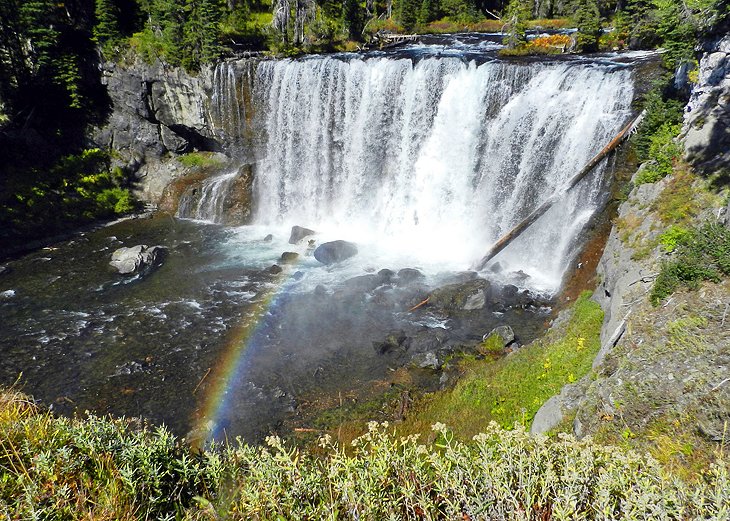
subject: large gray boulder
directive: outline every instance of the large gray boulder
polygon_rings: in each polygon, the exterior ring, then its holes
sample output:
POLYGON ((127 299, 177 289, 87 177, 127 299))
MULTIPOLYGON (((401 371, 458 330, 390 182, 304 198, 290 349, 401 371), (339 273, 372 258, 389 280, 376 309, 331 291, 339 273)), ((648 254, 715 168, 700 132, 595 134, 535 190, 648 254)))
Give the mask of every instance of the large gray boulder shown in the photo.
POLYGON ((307 228, 296 225, 292 227, 290 236, 289 240, 289 244, 297 244, 303 239, 316 233, 315 231, 307 228))
POLYGON ((137 245, 132 247, 123 247, 118 249, 113 252, 110 264, 113 267, 122 275, 133 275, 141 273, 147 273, 162 264, 167 248, 160 246, 137 245))
POLYGON ((327 265, 343 261, 357 254, 358 252, 357 246, 353 243, 342 240, 338 240, 324 243, 315 249, 313 254, 316 260, 327 265))

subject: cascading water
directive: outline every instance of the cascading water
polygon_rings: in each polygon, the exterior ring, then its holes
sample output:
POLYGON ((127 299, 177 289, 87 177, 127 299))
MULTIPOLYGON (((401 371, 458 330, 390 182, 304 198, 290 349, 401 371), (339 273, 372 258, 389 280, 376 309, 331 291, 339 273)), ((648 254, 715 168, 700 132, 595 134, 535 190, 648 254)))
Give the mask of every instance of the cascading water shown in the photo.
MULTIPOLYGON (((632 73, 623 66, 580 62, 518 63, 491 61, 479 64, 454 57, 434 57, 417 60, 382 57, 359 59, 334 56, 259 62, 255 70, 232 61, 217 66, 213 110, 218 121, 245 125, 240 108, 231 116, 232 104, 247 84, 255 111, 248 123, 261 138, 247 144, 255 150, 255 223, 265 227, 303 225, 320 231, 322 239, 348 239, 364 245, 369 254, 361 261, 369 265, 379 262, 384 266, 416 265, 428 271, 470 269, 492 242, 554 193, 614 136, 629 116, 633 92, 632 73)), ((511 271, 522 270, 530 275, 532 288, 555 291, 574 252, 577 235, 601 203, 601 168, 494 261, 511 271)), ((203 194, 195 217, 216 220, 215 196, 203 194)), ((220 190, 224 177, 202 189, 220 190)))

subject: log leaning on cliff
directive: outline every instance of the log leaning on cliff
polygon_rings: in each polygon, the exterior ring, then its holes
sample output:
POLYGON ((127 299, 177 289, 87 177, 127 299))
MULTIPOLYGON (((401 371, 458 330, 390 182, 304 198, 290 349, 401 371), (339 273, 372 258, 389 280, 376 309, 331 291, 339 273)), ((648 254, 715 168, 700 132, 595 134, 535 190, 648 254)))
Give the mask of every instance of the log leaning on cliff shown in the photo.
POLYGON ((634 132, 645 116, 646 111, 642 111, 639 115, 623 128, 619 134, 594 157, 590 160, 582 170, 572 178, 566 186, 548 199, 517 225, 495 242, 474 268, 478 271, 483 270, 489 261, 505 248, 543 215, 568 192, 573 188, 589 173, 593 170, 630 135, 634 132))

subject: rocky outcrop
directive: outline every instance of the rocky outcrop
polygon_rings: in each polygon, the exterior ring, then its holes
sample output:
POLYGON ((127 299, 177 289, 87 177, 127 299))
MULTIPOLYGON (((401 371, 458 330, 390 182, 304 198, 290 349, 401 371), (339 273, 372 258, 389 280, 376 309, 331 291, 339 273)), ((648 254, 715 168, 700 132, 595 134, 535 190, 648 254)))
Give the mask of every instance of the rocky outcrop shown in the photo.
POLYGON ((119 274, 126 275, 146 274, 161 264, 167 251, 167 248, 160 246, 137 245, 132 247, 123 247, 114 251, 109 264, 117 270, 119 274))
POLYGON ((117 165, 134 174, 138 182, 136 187, 137 195, 144 200, 157 203, 165 187, 174 179, 183 174, 185 169, 174 160, 175 155, 196 151, 223 152, 232 139, 219 126, 213 99, 214 89, 214 70, 206 67, 196 75, 192 75, 179 68, 173 68, 158 62, 147 64, 138 59, 132 64, 119 64, 107 62, 102 65, 102 83, 106 86, 112 109, 104 125, 94 130, 90 137, 96 146, 113 150, 117 165))
POLYGON ((704 53, 700 61, 698 80, 692 91, 691 97, 685 116, 684 138, 687 160, 699 170, 707 174, 723 173, 730 177, 730 33, 705 43, 702 49, 704 53))
POLYGON ((113 148, 128 162, 140 163, 152 159, 157 160, 166 152, 181 153, 197 148, 203 150, 221 149, 221 144, 214 138, 207 112, 207 104, 212 88, 212 71, 204 70, 197 76, 190 75, 178 68, 170 68, 159 62, 149 65, 137 60, 133 65, 127 66, 106 62, 102 70, 102 82, 106 85, 112 106, 112 112, 106 124, 94 132, 93 139, 100 145, 113 148))

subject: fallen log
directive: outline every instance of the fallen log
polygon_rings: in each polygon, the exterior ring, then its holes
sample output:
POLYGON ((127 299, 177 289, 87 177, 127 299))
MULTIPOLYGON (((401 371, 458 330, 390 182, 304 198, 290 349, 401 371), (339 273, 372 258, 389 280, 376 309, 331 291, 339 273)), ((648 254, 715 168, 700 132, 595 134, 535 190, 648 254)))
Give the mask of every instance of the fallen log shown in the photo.
POLYGON ((590 160, 582 170, 578 173, 561 189, 542 204, 497 241, 491 247, 474 268, 478 271, 483 270, 488 262, 533 224, 567 193, 579 183, 586 175, 592 171, 631 134, 634 132, 645 116, 646 111, 642 111, 638 116, 622 129, 620 133, 594 157, 590 160))

